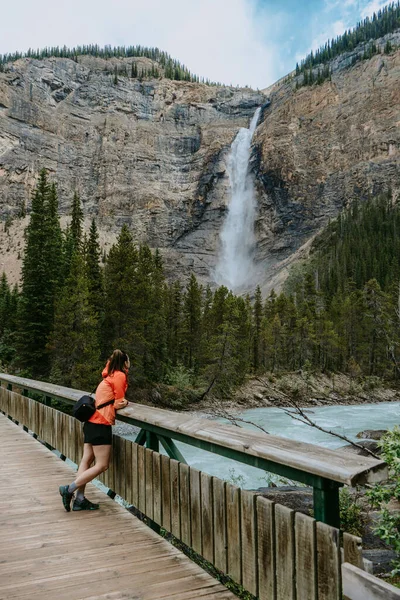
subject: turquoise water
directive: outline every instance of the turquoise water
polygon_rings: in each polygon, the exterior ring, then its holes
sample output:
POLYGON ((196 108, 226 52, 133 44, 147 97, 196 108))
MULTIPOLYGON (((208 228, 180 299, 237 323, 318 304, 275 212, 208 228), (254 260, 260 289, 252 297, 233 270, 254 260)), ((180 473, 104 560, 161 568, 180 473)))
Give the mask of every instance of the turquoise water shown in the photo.
MULTIPOLYGON (((306 409, 307 413, 316 424, 346 436, 353 440, 357 440, 356 434, 366 429, 386 429, 400 423, 400 402, 361 405, 321 407, 306 409)), ((270 481, 283 484, 273 475, 267 474, 263 471, 223 457, 203 451, 185 444, 177 443, 188 464, 200 470, 231 482, 247 489, 255 489, 268 486, 270 481)), ((269 433, 292 439, 320 445, 326 448, 336 449, 346 444, 346 442, 303 424, 291 418, 282 409, 274 408, 259 408, 247 410, 237 414, 242 418, 253 422, 265 428, 269 433)), ((246 423, 242 426, 255 429, 246 423)))

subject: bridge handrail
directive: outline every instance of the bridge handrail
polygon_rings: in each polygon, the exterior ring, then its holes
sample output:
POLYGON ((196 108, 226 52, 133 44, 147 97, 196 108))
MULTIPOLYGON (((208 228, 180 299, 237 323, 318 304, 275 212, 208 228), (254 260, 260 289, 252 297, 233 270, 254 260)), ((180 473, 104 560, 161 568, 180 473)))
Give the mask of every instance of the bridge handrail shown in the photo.
MULTIPOLYGON (((208 419, 138 404, 134 404, 118 412, 118 419, 139 427, 148 434, 147 446, 151 447, 151 437, 163 440, 173 439, 247 464, 309 485, 314 488, 314 501, 316 513, 321 520, 337 525, 338 511, 338 487, 345 484, 351 486, 382 481, 387 478, 387 467, 384 461, 327 449, 320 446, 219 423, 208 419)), ((52 384, 0 373, 0 381, 30 391, 37 392, 49 397, 72 403, 88 392, 68 388, 52 384)), ((145 434, 141 443, 146 440, 145 434)))
POLYGON ((369 573, 368 573, 353 565, 346 562, 342 565, 343 596, 348 600, 400 600, 400 590, 389 583, 382 580, 369 573))
MULTIPOLYGON (((118 412, 119 419, 155 433, 164 434, 192 445, 202 441, 259 459, 267 460, 281 465, 285 465, 316 476, 326 478, 339 483, 352 486, 366 482, 371 483, 387 479, 386 462, 368 457, 357 456, 311 444, 216 422, 209 419, 142 405, 136 404, 118 412)), ((76 402, 86 391, 78 390, 43 382, 0 373, 0 381, 72 403, 76 402)))

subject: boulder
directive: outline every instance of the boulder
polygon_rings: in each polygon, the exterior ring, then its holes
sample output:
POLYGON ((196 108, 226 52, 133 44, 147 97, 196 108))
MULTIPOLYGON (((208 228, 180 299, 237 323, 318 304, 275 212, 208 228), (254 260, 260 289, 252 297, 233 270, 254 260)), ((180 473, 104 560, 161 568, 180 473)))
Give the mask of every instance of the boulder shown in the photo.
POLYGON ((313 488, 294 486, 280 486, 276 487, 259 488, 257 491, 263 496, 274 502, 281 504, 299 512, 310 515, 313 508, 313 488))
POLYGON ((365 430, 359 433, 355 436, 358 438, 366 440, 380 440, 382 437, 387 431, 388 430, 365 430))
POLYGON ((377 442, 372 440, 361 440, 363 441, 357 442, 359 446, 363 446, 361 448, 357 448, 350 444, 342 446, 336 450, 338 450, 362 456, 370 456, 369 453, 362 449, 365 448, 373 452, 378 455, 380 455, 381 451, 379 447, 377 442))

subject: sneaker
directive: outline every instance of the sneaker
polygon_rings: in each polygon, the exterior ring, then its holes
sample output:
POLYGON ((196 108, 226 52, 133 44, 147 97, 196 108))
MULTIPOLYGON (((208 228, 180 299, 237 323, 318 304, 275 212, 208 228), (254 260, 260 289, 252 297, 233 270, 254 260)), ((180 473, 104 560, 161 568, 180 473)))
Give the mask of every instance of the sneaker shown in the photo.
POLYGON ((70 507, 71 501, 73 497, 73 493, 71 493, 67 490, 69 490, 69 485, 64 485, 66 486, 60 486, 59 488, 59 492, 62 498, 62 500, 64 507, 67 512, 70 512, 71 508, 70 507))
POLYGON ((97 504, 93 503, 86 498, 85 498, 81 501, 75 500, 73 504, 73 511, 90 510, 96 510, 100 508, 99 504, 97 504))

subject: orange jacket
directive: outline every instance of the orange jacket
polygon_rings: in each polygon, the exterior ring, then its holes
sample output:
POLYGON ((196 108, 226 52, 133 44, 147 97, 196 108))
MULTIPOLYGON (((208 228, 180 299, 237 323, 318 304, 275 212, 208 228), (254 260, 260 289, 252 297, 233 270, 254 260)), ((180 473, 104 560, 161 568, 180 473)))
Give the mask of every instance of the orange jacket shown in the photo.
POLYGON ((102 373, 103 379, 96 389, 95 402, 96 406, 97 406, 114 399, 115 403, 104 407, 97 410, 89 420, 89 422, 107 425, 115 425, 115 420, 116 410, 124 406, 124 402, 120 401, 124 399, 128 384, 127 383, 127 377, 125 373, 121 371, 115 371, 110 375, 108 375, 108 362, 102 373))

